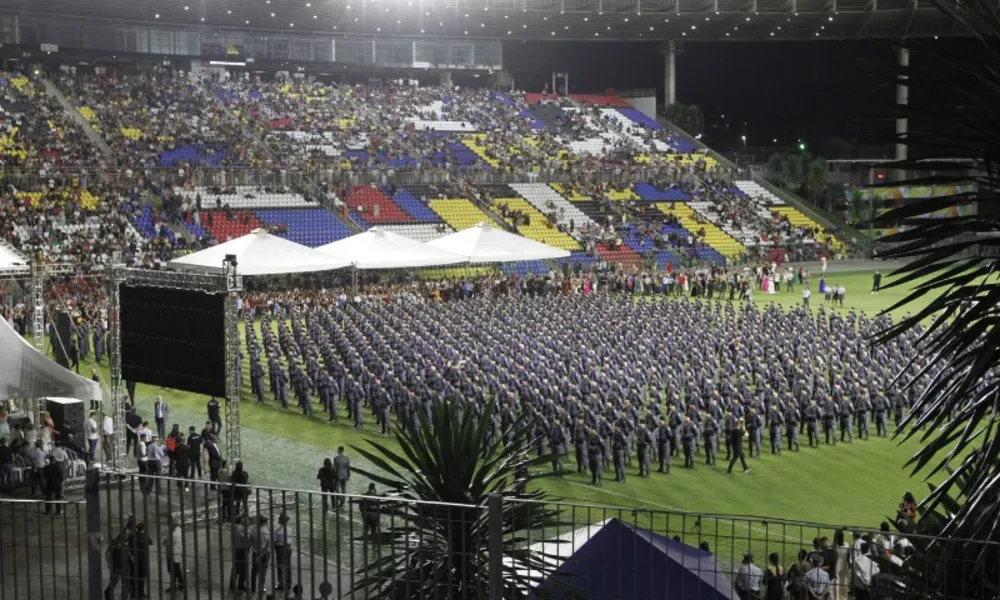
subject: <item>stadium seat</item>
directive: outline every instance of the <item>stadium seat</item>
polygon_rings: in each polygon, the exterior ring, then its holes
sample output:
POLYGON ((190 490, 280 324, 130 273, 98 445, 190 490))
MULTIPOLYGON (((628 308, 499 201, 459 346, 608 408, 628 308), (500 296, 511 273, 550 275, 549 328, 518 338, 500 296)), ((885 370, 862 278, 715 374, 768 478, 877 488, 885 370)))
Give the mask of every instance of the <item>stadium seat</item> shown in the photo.
MULTIPOLYGON (((496 206, 506 206, 508 210, 521 212, 527 215, 529 220, 528 224, 517 226, 518 232, 525 237, 559 248, 572 251, 582 249, 580 243, 569 235, 558 230, 555 226, 550 224, 548 218, 525 200, 518 197, 512 198, 498 198, 493 200, 496 206)), ((512 220, 507 220, 513 224, 512 220)))
POLYGON ((287 231, 277 232, 279 236, 310 247, 318 247, 350 236, 353 232, 337 217, 325 209, 319 208, 308 208, 306 209, 276 209, 256 210, 255 214, 261 223, 274 227, 286 226, 287 231))
POLYGON ((389 198, 378 188, 365 185, 357 185, 352 187, 346 201, 350 208, 361 215, 364 220, 371 225, 393 223, 408 223, 414 220, 409 214, 389 198))
POLYGON ((489 216, 466 199, 436 199, 429 202, 430 208, 439 215, 449 225, 457 232, 482 223, 494 224, 489 216))

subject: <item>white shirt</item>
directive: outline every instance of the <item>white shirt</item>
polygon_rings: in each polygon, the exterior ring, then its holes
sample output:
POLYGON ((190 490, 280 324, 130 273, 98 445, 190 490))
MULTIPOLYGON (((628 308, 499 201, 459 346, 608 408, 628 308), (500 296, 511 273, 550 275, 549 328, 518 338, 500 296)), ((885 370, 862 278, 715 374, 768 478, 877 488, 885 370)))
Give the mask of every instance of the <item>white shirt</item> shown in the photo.
POLYGON ((811 297, 811 292, 808 288, 803 291, 803 298, 807 300, 811 297))
POLYGON ((806 583, 814 595, 821 597, 828 591, 831 583, 830 577, 826 572, 816 566, 806 574, 806 583))
POLYGON ((113 419, 110 415, 106 415, 103 420, 102 425, 102 433, 106 435, 113 435, 114 431, 114 423, 113 419))
POLYGON ((737 572, 735 584, 738 590, 745 591, 759 591, 762 578, 762 570, 753 563, 742 564, 737 572))
POLYGON ((96 421, 93 417, 89 417, 85 422, 84 426, 85 430, 86 440, 95 440, 99 439, 98 429, 96 421))
POLYGON ((871 585, 872 577, 880 572, 878 565, 867 555, 857 554, 854 559, 853 572, 855 585, 864 588, 869 588, 871 585))

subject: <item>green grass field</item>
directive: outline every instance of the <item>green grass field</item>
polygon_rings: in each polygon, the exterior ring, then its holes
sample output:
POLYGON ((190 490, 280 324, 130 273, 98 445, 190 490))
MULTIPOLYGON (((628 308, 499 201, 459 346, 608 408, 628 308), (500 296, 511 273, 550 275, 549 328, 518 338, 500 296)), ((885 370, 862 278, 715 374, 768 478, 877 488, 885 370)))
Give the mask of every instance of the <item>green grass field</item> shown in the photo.
MULTIPOLYGON (((622 485, 606 479, 602 487, 589 486, 589 479, 571 472, 561 479, 546 479, 540 484, 556 498, 567 502, 658 511, 686 511, 703 514, 743 515, 841 525, 874 527, 895 509, 903 492, 910 489, 920 496, 927 485, 911 477, 904 464, 917 448, 917 442, 900 443, 884 438, 815 449, 804 447, 800 453, 784 453, 777 457, 769 455, 766 435, 761 459, 751 460, 752 474, 725 476, 725 463, 711 468, 700 463, 691 472, 675 467, 669 476, 655 474, 650 480, 632 476, 622 485)), ((308 420, 296 410, 282 411, 272 404, 252 402, 246 380, 241 404, 243 456, 253 483, 296 489, 317 490, 315 475, 324 458, 333 455, 337 446, 359 446, 372 435, 392 446, 393 442, 373 433, 375 425, 371 422, 368 432, 357 432, 346 421, 334 426, 324 421, 324 414, 308 420)), ((637 523, 684 534, 687 542, 707 537, 713 545, 729 548, 736 556, 747 544, 757 549, 767 535, 788 545, 781 554, 792 555, 804 540, 811 540, 816 531, 761 525, 761 518, 735 524, 702 516, 699 532, 694 517, 672 516, 673 524, 660 514, 635 517, 637 523), (742 541, 752 536, 755 542, 742 541)), ((204 423, 206 397, 139 384, 137 392, 141 414, 150 415, 153 396, 161 393, 171 406, 170 422, 186 427, 204 423)), ((848 298, 842 311, 855 310, 873 314, 901 298, 905 290, 884 291, 878 296, 870 295, 871 273, 863 272, 832 275, 828 282, 845 284, 848 298)), ((762 305, 773 302, 786 306, 801 303, 801 288, 794 292, 755 296, 755 302, 762 305)), ((573 518, 579 522, 599 520, 613 515, 600 509, 578 509, 573 518)), ((350 492, 361 493, 368 484, 357 476, 350 481, 350 492)), ((822 298, 813 296, 813 309, 822 304, 822 298)))

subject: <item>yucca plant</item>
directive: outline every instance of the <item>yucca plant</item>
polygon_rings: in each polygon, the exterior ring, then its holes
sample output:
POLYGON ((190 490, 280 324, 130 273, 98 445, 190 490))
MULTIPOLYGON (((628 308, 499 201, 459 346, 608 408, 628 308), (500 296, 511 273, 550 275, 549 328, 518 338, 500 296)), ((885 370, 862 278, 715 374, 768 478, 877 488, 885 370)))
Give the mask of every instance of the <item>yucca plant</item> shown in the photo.
POLYGON ((933 373, 904 424, 906 439, 918 438, 923 444, 909 462, 915 476, 942 478, 921 503, 923 515, 917 523, 897 522, 901 530, 938 536, 937 541, 918 542, 918 554, 896 573, 910 581, 906 588, 915 595, 944 598, 996 598, 1000 579, 1000 551, 990 543, 1000 540, 1000 437, 997 430, 1000 407, 996 373, 1000 356, 1000 270, 1000 225, 995 214, 1000 190, 1000 27, 996 5, 988 0, 937 0, 938 7, 972 36, 967 50, 949 55, 936 50, 941 45, 907 42, 901 46, 911 50, 914 66, 899 69, 896 82, 909 86, 910 104, 896 107, 896 116, 910 119, 910 134, 895 141, 908 145, 910 159, 885 165, 915 174, 891 185, 950 186, 951 193, 904 204, 875 220, 875 227, 899 227, 901 232, 880 239, 882 257, 909 261, 894 272, 891 286, 913 285, 912 291, 891 309, 907 306, 919 298, 931 301, 879 335, 878 341, 892 339, 920 323, 931 323, 920 337, 923 354, 931 359, 911 368, 906 377, 933 373), (937 158, 965 158, 975 172, 957 173, 955 163, 937 158))
POLYGON ((430 411, 419 410, 414 418, 399 420, 395 435, 400 452, 369 439, 370 449, 354 448, 372 463, 376 470, 356 470, 389 492, 380 507, 383 527, 376 541, 382 554, 365 564, 355 589, 365 591, 367 597, 398 600, 406 598, 480 600, 488 597, 490 559, 489 542, 491 529, 498 521, 491 522, 487 504, 492 494, 500 497, 503 565, 502 598, 523 598, 546 567, 545 556, 529 550, 529 531, 557 531, 564 525, 559 518, 559 512, 545 506, 546 496, 542 491, 527 489, 536 475, 528 475, 532 468, 550 463, 550 456, 530 456, 534 439, 526 421, 515 422, 509 430, 490 437, 492 406, 477 416, 462 399, 446 399, 435 403, 430 411))

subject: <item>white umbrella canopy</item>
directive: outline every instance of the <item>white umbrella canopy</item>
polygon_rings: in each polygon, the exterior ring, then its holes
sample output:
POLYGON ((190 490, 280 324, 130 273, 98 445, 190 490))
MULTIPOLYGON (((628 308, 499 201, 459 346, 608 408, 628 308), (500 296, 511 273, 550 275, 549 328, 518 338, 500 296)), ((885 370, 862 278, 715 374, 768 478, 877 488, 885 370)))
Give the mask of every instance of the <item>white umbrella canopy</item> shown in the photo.
POLYGON ((27 271, 29 266, 23 259, 14 252, 3 245, 0 245, 0 272, 20 272, 27 271))
POLYGON ((355 235, 317 248, 319 252, 337 259, 347 261, 362 270, 375 269, 412 268, 459 264, 467 262, 466 258, 448 251, 436 248, 393 232, 374 227, 366 231, 355 235))
POLYGON ((495 228, 485 223, 481 223, 473 227, 430 241, 426 245, 461 255, 471 264, 556 259, 571 256, 569 251, 561 249, 495 228))
POLYGON ((220 273, 224 272, 223 261, 227 255, 235 255, 237 260, 237 273, 246 276, 285 274, 331 270, 351 266, 349 261, 339 260, 310 248, 271 234, 262 229, 256 229, 248 234, 195 253, 172 260, 167 264, 171 269, 192 270, 211 273, 220 273))

